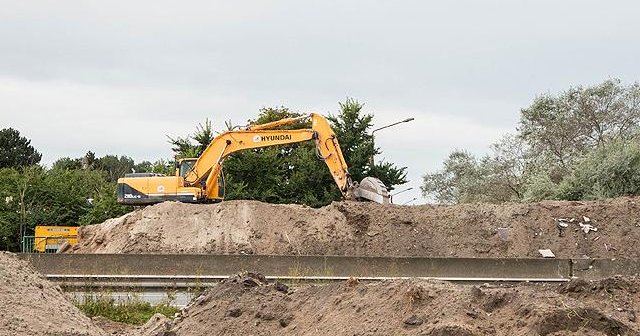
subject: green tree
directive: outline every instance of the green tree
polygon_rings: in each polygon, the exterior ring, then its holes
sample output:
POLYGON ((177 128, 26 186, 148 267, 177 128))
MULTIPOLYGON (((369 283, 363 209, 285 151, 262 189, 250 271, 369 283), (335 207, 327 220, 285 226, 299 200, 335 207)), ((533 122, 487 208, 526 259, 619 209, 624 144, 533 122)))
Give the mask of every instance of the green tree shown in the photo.
POLYGON ((109 182, 115 182, 118 178, 122 177, 127 173, 131 173, 135 171, 135 163, 133 159, 127 156, 107 155, 103 156, 103 157, 96 159, 94 164, 96 169, 103 170, 106 174, 106 180, 109 182))
POLYGON ((356 181, 361 181, 364 177, 369 176, 375 177, 379 179, 391 190, 393 186, 403 184, 407 182, 406 175, 406 167, 399 167, 392 163, 388 162, 383 162, 371 165, 371 158, 382 153, 379 147, 374 147, 374 140, 371 131, 374 115, 363 113, 363 104, 352 98, 348 98, 343 102, 338 103, 340 108, 339 113, 335 116, 330 115, 328 118, 332 125, 332 127, 338 138, 346 161, 349 167, 349 171, 352 177, 356 181))
POLYGON ((521 110, 521 121, 516 136, 508 136, 492 146, 493 154, 478 159, 465 152, 456 151, 445 160, 442 171, 424 175, 423 194, 439 202, 450 203, 483 201, 494 202, 551 199, 588 199, 633 194, 635 189, 626 185, 635 181, 637 172, 634 168, 634 152, 640 137, 640 85, 636 83, 624 87, 619 80, 608 80, 596 86, 571 88, 557 95, 547 94, 537 97, 531 106, 521 110))
POLYGON ((124 206, 117 203, 116 198, 116 184, 108 182, 100 185, 92 196, 93 198, 88 199, 89 203, 87 210, 79 217, 78 222, 80 225, 84 225, 102 223, 108 219, 121 216, 133 210, 132 206, 124 206))
POLYGON ((174 175, 175 173, 175 162, 170 160, 160 159, 155 161, 151 164, 151 165, 149 172, 157 173, 161 174, 170 175, 174 175))
POLYGON ((607 146, 601 145, 587 153, 584 157, 580 158, 572 168, 571 172, 559 183, 555 183, 543 175, 537 180, 532 181, 527 196, 527 200, 555 199, 574 200, 589 200, 603 198, 636 195, 640 195, 640 143, 633 141, 626 142, 622 141, 610 142, 607 146))
MULTIPOLYGON (((302 145, 304 151, 310 151, 314 148, 308 143, 300 143, 296 144, 266 147, 236 152, 224 161, 224 171, 227 190, 225 197, 229 199, 250 199, 273 203, 300 203, 293 201, 291 176, 296 173, 300 166, 295 157, 302 145)), ((256 120, 249 120, 248 124, 262 124, 288 118, 294 118, 302 115, 291 111, 283 106, 278 108, 262 108, 256 120)), ((308 123, 300 123, 285 125, 284 129, 295 129, 311 127, 308 123)))
POLYGON ((35 225, 58 225, 71 226, 97 223, 113 217, 119 216, 127 212, 131 211, 131 207, 125 207, 116 203, 115 182, 107 182, 107 173, 100 170, 90 168, 82 169, 60 165, 48 170, 38 165, 19 169, 9 168, 0 169, 0 248, 13 251, 19 251, 21 236, 33 234, 35 225))
POLYGON ((1 130, 0 131, 0 168, 21 168, 27 166, 38 164, 41 159, 41 154, 30 144, 30 140, 20 135, 19 131, 12 128, 6 128, 1 130))
POLYGON ((17 188, 20 177, 20 173, 17 169, 11 168, 0 168, 0 250, 18 251, 21 227, 24 227, 24 218, 27 211, 21 211, 21 205, 25 203, 21 201, 17 188))
POLYGON ((194 134, 190 136, 172 138, 171 136, 167 136, 174 152, 177 158, 198 158, 215 137, 215 136, 210 119, 205 119, 205 122, 198 125, 194 134), (195 144, 191 141, 195 141, 195 144))
POLYGON ((491 146, 492 154, 483 156, 479 159, 467 151, 461 150, 453 151, 444 162, 442 170, 424 176, 421 188, 423 194, 438 202, 447 204, 477 202, 495 202, 516 201, 521 199, 524 193, 525 155, 525 149, 522 144, 514 135, 506 135, 497 143, 491 146))
POLYGON ((531 106, 521 111, 520 136, 530 148, 530 157, 536 159, 532 163, 549 171, 551 180, 558 181, 568 172, 574 163, 592 149, 612 141, 628 141, 640 137, 640 85, 636 83, 625 87, 617 78, 591 87, 573 87, 557 95, 547 94, 537 97, 531 106))
POLYGON ((80 159, 73 159, 68 157, 64 157, 55 161, 52 166, 52 169, 63 170, 77 169, 81 169, 82 167, 82 160, 80 159))

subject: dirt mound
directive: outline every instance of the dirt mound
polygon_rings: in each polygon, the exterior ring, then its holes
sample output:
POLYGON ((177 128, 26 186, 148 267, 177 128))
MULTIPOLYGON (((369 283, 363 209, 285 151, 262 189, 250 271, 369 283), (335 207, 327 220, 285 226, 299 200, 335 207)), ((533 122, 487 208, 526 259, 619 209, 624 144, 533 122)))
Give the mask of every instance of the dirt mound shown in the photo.
POLYGON ((640 212, 637 203, 640 198, 618 198, 600 201, 582 202, 550 201, 526 204, 467 204, 452 206, 403 206, 353 202, 339 202, 317 209, 296 205, 278 205, 249 201, 229 201, 218 204, 198 205, 168 202, 145 208, 101 224, 84 227, 80 229, 80 243, 70 252, 81 253, 203 253, 226 254, 291 254, 314 255, 503 257, 539 257, 538 249, 551 249, 557 257, 626 258, 640 258, 640 249, 635 248, 640 241, 640 212))
POLYGON ((455 285, 438 281, 410 280, 363 283, 353 280, 343 283, 282 289, 276 285, 265 285, 259 281, 247 286, 246 275, 232 279, 208 290, 183 311, 178 319, 164 325, 164 333, 175 335, 312 335, 326 334, 337 335, 397 335, 401 334, 436 335, 640 335, 640 325, 634 317, 640 307, 639 296, 624 290, 608 294, 584 297, 579 300, 559 292, 557 285, 530 285, 491 286, 455 285))
POLYGON ((558 288, 558 292, 576 297, 580 297, 618 293, 619 292, 636 294, 640 289, 640 280, 636 277, 629 277, 616 276, 597 280, 574 279, 558 288))
POLYGON ((72 336, 81 335, 104 335, 104 332, 94 325, 90 319, 84 315, 67 299, 58 286, 53 286, 37 272, 33 268, 28 262, 18 259, 14 254, 6 252, 0 252, 0 319, 0 335, 23 335, 27 336, 40 335, 72 336))

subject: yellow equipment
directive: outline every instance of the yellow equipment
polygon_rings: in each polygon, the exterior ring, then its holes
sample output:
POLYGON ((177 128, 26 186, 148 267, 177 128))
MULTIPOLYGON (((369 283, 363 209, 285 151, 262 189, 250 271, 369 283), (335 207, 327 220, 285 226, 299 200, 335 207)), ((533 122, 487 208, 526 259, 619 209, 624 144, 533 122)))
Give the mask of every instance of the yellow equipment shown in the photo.
POLYGON ((34 234, 34 245, 33 250, 39 252, 45 252, 54 250, 57 251, 63 244, 67 242, 72 245, 77 244, 77 233, 78 227, 66 226, 36 226, 34 234))
POLYGON ((120 204, 141 205, 152 204, 170 200, 193 203, 217 202, 223 200, 224 188, 223 174, 221 174, 221 166, 224 159, 235 151, 315 140, 318 157, 325 162, 344 197, 348 199, 365 199, 381 203, 389 203, 389 194, 383 183, 378 178, 366 177, 360 184, 353 182, 350 175, 336 136, 326 119, 319 114, 312 113, 306 116, 295 118, 287 118, 273 122, 250 126, 244 129, 227 131, 214 138, 198 159, 180 159, 175 176, 150 173, 134 173, 118 179, 117 200, 120 204), (276 130, 272 128, 297 122, 307 119, 311 120, 311 129, 276 130))

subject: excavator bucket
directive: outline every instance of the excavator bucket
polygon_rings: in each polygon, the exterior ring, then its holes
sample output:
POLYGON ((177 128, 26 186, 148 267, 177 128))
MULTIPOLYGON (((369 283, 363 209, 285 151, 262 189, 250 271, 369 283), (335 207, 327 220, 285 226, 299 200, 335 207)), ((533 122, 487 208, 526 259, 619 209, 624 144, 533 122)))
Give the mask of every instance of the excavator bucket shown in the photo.
POLYGON ((390 204, 390 198, 389 193, 385 185, 379 179, 372 177, 365 177, 361 182, 354 187, 352 192, 356 199, 368 200, 382 204, 390 204))

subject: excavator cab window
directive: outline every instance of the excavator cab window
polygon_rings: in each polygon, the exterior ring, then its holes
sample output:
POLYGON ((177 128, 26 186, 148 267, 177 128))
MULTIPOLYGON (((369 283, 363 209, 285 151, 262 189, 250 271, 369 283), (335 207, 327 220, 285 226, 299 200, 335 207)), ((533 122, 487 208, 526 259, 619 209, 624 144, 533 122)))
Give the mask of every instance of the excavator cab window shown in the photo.
POLYGON ((197 159, 184 159, 180 161, 179 170, 179 174, 181 177, 185 177, 189 171, 193 168, 197 159))

